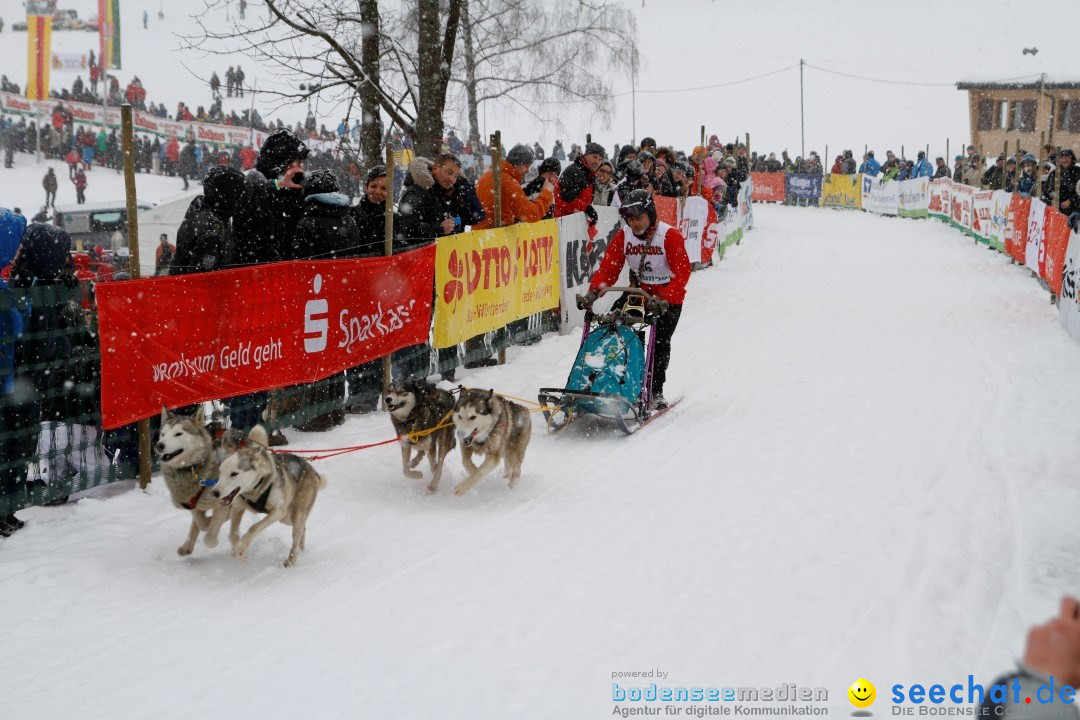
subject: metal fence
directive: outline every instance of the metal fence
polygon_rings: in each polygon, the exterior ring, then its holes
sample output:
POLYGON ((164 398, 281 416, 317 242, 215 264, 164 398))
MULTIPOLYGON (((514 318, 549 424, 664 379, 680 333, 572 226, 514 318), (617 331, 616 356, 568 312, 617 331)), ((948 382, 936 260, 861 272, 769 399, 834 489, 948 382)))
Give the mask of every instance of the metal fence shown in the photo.
MULTIPOLYGON (((62 501, 76 493, 138 476, 138 446, 136 424, 109 431, 100 430, 100 349, 92 293, 86 286, 57 284, 18 289, 0 296, 0 314, 18 312, 24 319, 22 332, 16 334, 13 323, 0 324, 0 344, 14 356, 14 373, 0 365, 0 453, 0 517, 30 506, 62 501)), ((374 408, 381 392, 381 363, 377 359, 320 381, 211 403, 206 417, 219 425, 245 427, 261 422, 272 431, 302 424, 350 404, 374 408)), ((460 347, 436 351, 428 344, 402 349, 391 356, 393 377, 423 377, 449 372, 463 364, 481 361, 514 344, 534 342, 545 332, 559 330, 558 311, 548 311, 514 323, 460 347)), ((156 437, 158 418, 151 419, 151 437, 156 437)))

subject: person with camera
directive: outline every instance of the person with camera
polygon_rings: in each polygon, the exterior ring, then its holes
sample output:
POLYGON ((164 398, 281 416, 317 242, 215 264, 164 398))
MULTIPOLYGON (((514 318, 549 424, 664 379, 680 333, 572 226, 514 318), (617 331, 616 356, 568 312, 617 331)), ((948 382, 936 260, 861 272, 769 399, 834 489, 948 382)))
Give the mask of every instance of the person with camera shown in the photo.
POLYGON ((626 224, 613 237, 590 284, 589 291, 578 299, 579 309, 591 309, 600 291, 616 284, 624 263, 629 265, 631 286, 642 289, 652 296, 646 307, 647 312, 658 317, 655 324, 656 341, 652 387, 654 407, 661 409, 668 406, 663 394, 671 352, 671 339, 679 320, 691 271, 691 265, 685 247, 685 240, 679 230, 658 220, 654 202, 648 191, 639 189, 628 194, 618 211, 626 224))

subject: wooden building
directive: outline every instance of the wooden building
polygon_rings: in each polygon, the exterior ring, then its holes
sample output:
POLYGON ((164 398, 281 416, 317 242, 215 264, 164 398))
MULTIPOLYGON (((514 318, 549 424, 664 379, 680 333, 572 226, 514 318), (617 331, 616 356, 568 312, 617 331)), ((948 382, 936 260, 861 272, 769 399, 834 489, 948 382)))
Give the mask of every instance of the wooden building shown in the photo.
POLYGON ((1071 149, 1080 155, 1080 77, 1072 81, 1050 80, 1043 76, 1018 82, 958 82, 958 89, 968 91, 971 135, 972 143, 992 158, 1003 151, 1004 143, 1008 142, 1009 154, 1015 154, 1018 140, 1022 149, 1040 157, 1037 150, 1044 143, 1071 149))

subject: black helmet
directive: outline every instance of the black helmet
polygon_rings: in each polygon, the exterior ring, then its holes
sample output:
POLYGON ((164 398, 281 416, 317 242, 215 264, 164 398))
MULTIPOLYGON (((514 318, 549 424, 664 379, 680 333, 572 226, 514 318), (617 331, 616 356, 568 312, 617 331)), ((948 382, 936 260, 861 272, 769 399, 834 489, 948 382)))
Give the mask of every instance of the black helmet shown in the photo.
POLYGON ((622 203, 619 209, 620 216, 625 220, 647 214, 650 220, 649 229, 653 228, 657 222, 657 214, 654 202, 651 195, 648 191, 641 189, 637 189, 630 192, 622 203))

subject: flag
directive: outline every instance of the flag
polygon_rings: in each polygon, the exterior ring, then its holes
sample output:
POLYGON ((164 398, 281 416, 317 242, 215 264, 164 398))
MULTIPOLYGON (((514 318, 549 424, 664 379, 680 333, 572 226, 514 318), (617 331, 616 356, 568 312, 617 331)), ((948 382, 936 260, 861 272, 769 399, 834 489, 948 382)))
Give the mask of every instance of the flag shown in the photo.
POLYGON ((49 85, 51 33, 53 19, 52 15, 41 15, 35 14, 27 16, 28 58, 28 80, 26 86, 26 98, 34 100, 46 100, 49 96, 49 85))

